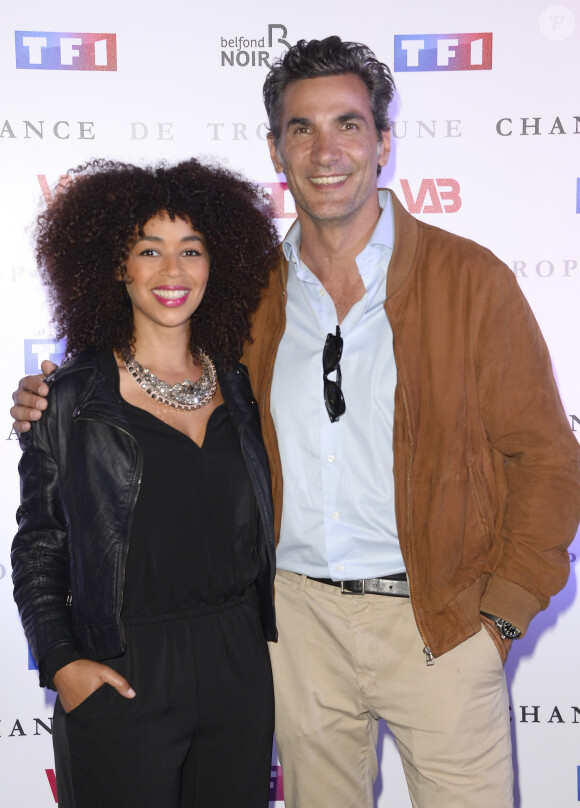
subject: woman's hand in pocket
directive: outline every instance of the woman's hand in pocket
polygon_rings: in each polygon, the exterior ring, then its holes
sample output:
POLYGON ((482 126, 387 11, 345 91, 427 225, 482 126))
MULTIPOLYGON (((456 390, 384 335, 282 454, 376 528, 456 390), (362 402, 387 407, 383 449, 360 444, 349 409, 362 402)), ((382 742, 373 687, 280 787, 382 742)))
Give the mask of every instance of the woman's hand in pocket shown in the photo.
POLYGON ((124 698, 132 698, 136 695, 129 683, 125 678, 109 666, 88 659, 80 659, 67 664, 54 675, 54 683, 64 710, 67 714, 77 707, 94 692, 106 683, 115 689, 124 698))

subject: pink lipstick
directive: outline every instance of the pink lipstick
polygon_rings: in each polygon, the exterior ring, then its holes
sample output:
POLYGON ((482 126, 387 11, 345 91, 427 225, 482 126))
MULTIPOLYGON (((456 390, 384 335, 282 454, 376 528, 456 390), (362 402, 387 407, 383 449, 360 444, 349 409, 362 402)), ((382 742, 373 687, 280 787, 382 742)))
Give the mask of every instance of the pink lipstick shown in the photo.
POLYGON ((158 302, 167 307, 178 307, 184 304, 189 296, 190 290, 189 288, 180 286, 160 286, 152 290, 152 293, 158 302))

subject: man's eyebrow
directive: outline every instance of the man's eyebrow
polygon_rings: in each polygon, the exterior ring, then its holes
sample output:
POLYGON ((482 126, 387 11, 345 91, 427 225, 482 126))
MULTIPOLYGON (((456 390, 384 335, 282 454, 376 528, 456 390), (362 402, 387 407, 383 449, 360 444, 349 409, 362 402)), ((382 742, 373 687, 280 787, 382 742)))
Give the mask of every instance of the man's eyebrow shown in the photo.
POLYGON ((354 112, 347 112, 340 115, 336 119, 338 123, 344 123, 355 120, 356 121, 361 121, 365 122, 365 118, 361 114, 354 112))
POLYGON ((286 128, 288 129, 295 125, 302 126, 309 126, 312 122, 310 119, 302 117, 292 117, 287 123, 286 128))
MULTIPOLYGON (((340 124, 352 121, 358 121, 365 122, 364 116, 359 113, 353 111, 343 113, 336 117, 336 122, 340 124)), ((312 119, 297 116, 290 119, 287 123, 286 128, 288 129, 294 126, 310 126, 312 123, 312 119)))

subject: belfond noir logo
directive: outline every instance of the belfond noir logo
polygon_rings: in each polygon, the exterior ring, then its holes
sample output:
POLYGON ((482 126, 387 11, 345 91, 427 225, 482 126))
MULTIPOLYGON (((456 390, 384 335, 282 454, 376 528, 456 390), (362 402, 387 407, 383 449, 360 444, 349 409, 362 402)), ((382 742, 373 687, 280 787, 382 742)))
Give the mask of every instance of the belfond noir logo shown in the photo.
POLYGON ((220 63, 222 67, 260 67, 271 68, 273 61, 280 53, 280 44, 283 48, 290 49, 290 43, 287 38, 288 33, 285 25, 279 24, 268 24, 266 33, 258 36, 238 35, 231 37, 222 35, 220 39, 220 63))

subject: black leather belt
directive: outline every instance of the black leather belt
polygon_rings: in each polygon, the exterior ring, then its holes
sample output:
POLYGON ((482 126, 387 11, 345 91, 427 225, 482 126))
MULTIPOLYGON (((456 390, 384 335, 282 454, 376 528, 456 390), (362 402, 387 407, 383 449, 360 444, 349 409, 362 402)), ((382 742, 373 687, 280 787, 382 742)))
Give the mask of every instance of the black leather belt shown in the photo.
POLYGON ((370 594, 385 595, 399 597, 409 597, 410 593, 409 584, 405 573, 377 578, 352 580, 348 581, 335 581, 331 579, 319 578, 311 578, 315 581, 340 588, 343 594, 370 594))

